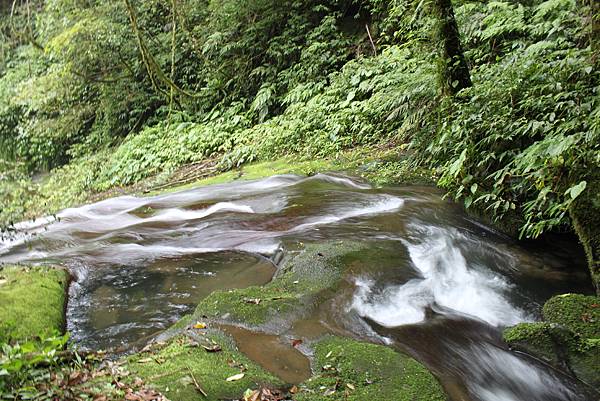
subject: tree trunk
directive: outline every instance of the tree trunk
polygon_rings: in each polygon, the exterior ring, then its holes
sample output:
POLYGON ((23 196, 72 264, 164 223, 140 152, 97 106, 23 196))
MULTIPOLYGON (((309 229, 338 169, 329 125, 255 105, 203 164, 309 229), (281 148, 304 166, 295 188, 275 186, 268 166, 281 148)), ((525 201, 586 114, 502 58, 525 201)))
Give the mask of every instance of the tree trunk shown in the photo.
POLYGON ((586 177, 588 185, 584 192, 577 198, 570 208, 569 213, 575 230, 585 251, 591 278, 598 295, 600 295, 600 166, 591 166, 591 173, 586 177))
POLYGON ((453 95, 457 94, 462 89, 472 86, 469 69, 462 48, 458 28, 455 17, 451 0, 434 0, 434 6, 438 21, 437 37, 437 41, 440 47, 441 59, 441 76, 443 83, 444 92, 453 95))

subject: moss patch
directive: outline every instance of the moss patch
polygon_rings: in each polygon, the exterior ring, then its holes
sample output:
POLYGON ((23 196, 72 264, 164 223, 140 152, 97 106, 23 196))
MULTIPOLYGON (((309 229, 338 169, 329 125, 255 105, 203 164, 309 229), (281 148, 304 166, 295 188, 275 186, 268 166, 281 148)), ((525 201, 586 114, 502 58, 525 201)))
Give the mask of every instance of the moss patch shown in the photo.
POLYGON ((533 355, 535 355, 556 366, 567 368, 567 350, 577 350, 579 343, 579 339, 574 333, 567 329, 555 324, 544 322, 538 322, 534 323, 522 323, 504 330, 503 336, 504 340, 512 347, 533 355))
POLYGON ((416 166, 403 154, 388 153, 375 160, 366 163, 358 169, 363 177, 378 186, 403 184, 404 185, 435 185, 437 181, 435 170, 416 166))
POLYGON ((311 303, 316 301, 320 292, 335 287, 348 263, 348 255, 353 254, 358 258, 364 245, 357 243, 345 241, 338 241, 319 244, 307 244, 302 251, 290 255, 285 258, 275 279, 267 285, 260 287, 252 287, 236 290, 214 292, 200 303, 193 314, 196 319, 206 316, 244 324, 261 325, 273 320, 280 320, 290 314, 309 308, 311 303))
POLYGON ((21 340, 38 336, 48 335, 55 331, 63 331, 65 320, 64 314, 69 276, 64 269, 56 267, 26 267, 8 266, 0 270, 0 341, 21 340))
POLYGON ((556 323, 565 326, 577 334, 584 338, 600 338, 600 297, 577 294, 562 294, 554 297, 547 301, 543 308, 543 315, 546 321, 556 323))
POLYGON ((129 359, 128 363, 130 372, 134 375, 142 378, 147 385, 161 392, 172 401, 207 400, 238 399, 247 388, 256 389, 263 385, 272 386, 283 386, 282 382, 237 351, 231 339, 218 331, 210 331, 203 335, 199 332, 207 330, 196 330, 197 341, 191 337, 183 335, 172 338, 168 343, 158 350, 137 354, 129 359), (219 344, 223 350, 219 352, 208 352, 200 345, 204 343, 219 344), (193 383, 194 378, 209 397, 202 396, 195 387, 193 383), (240 373, 244 373, 243 379, 235 381, 226 381, 226 379, 240 373))
POLYGON ((305 401, 333 399, 338 400, 361 400, 427 401, 446 400, 443 390, 435 378, 421 364, 386 347, 338 337, 327 337, 315 345, 315 369, 320 372, 300 386, 300 392, 294 396, 294 400, 305 401))
MULTIPOLYGON (((264 178, 275 175, 287 174, 308 175, 312 175, 319 172, 346 170, 353 170, 358 166, 367 162, 373 157, 373 153, 363 149, 356 149, 351 151, 340 153, 336 158, 329 158, 306 160, 302 160, 297 157, 286 156, 273 161, 256 162, 242 166, 236 169, 225 172, 189 183, 169 188, 165 191, 150 192, 153 194, 176 191, 217 184, 221 184, 239 180, 252 180, 264 178)), ((375 152, 375 158, 384 154, 375 152)))

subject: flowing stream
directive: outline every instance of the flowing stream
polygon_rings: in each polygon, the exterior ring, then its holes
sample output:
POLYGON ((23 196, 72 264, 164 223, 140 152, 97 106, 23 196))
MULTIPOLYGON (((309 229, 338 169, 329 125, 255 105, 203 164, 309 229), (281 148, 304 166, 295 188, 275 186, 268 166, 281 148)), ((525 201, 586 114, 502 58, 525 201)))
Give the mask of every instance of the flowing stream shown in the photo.
MULTIPOLYGON (((281 255, 312 242, 337 241, 358 241, 369 246, 369 261, 349 265, 341 285, 305 316, 292 323, 284 335, 313 339, 329 332, 384 343, 417 359, 435 373, 453 401, 516 401, 591 400, 596 398, 581 383, 525 355, 508 350, 501 340, 501 328, 521 322, 538 320, 542 303, 554 294, 566 292, 591 292, 584 258, 574 243, 556 238, 550 243, 518 243, 497 233, 465 215, 460 207, 443 199, 437 190, 427 187, 392 187, 377 189, 346 176, 321 174, 308 178, 286 175, 188 190, 150 197, 124 196, 60 212, 56 217, 18 224, 17 231, 0 242, 0 262, 60 263, 67 266, 76 280, 71 287, 67 315, 73 341, 83 347, 128 350, 147 341, 193 309, 197 302, 212 291, 265 284, 271 280, 281 255)), ((303 357, 277 347, 278 336, 253 333, 238 327, 224 327, 236 340, 241 350, 291 383, 305 379, 309 366, 303 357), (268 348, 281 368, 273 367, 261 348, 268 348)))

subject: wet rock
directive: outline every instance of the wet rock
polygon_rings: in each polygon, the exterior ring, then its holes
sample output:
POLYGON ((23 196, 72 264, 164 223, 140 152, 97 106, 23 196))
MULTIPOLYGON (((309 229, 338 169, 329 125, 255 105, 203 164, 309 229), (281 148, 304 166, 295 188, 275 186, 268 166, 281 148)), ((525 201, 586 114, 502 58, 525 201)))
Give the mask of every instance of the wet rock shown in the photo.
POLYGON ((547 322, 522 323, 504 330, 503 338, 511 347, 535 356, 572 375, 593 387, 600 387, 600 298, 578 294, 566 294, 556 296, 547 301, 543 308, 543 315, 547 322))

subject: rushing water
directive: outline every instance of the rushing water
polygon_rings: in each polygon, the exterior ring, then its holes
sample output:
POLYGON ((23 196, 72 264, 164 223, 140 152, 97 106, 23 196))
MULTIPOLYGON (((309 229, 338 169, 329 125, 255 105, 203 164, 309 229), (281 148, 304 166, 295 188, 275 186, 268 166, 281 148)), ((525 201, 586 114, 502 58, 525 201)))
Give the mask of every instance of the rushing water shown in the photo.
MULTIPOLYGON (((88 347, 129 347, 150 338, 191 310, 198 301, 216 289, 239 288, 268 282, 276 270, 273 260, 304 243, 330 241, 358 241, 368 245, 371 258, 349 265, 339 290, 331 293, 282 335, 311 339, 330 332, 381 342, 409 354, 428 366, 438 377, 453 400, 490 401, 535 400, 593 400, 579 382, 528 357, 508 350, 501 340, 501 327, 538 319, 541 304, 553 294, 570 291, 590 292, 584 261, 578 250, 558 239, 547 245, 517 243, 466 217, 457 205, 443 200, 435 189, 422 187, 397 187, 378 189, 344 176, 318 175, 308 178, 286 175, 255 181, 232 183, 143 198, 125 196, 63 211, 55 217, 21 224, 16 234, 0 242, 0 262, 51 262, 65 264, 76 278, 68 306, 68 326, 75 342, 88 347)), ((291 383, 305 377, 308 365, 296 351, 289 352, 276 346, 277 336, 252 336, 239 329, 227 327, 245 353, 260 360, 261 341, 268 344, 280 366, 272 368, 291 383)))

